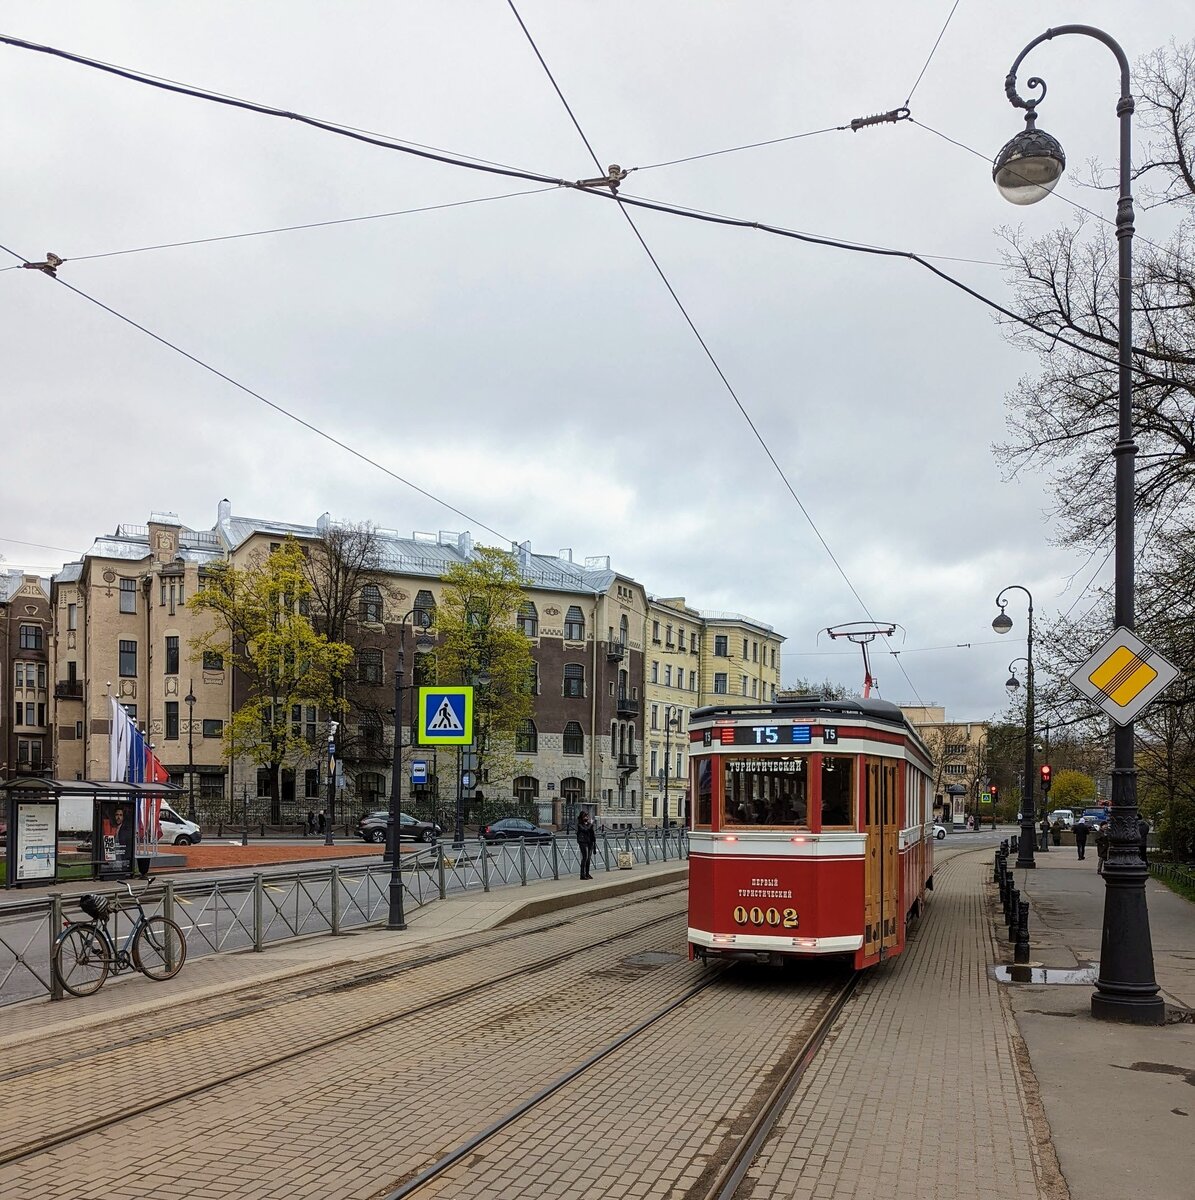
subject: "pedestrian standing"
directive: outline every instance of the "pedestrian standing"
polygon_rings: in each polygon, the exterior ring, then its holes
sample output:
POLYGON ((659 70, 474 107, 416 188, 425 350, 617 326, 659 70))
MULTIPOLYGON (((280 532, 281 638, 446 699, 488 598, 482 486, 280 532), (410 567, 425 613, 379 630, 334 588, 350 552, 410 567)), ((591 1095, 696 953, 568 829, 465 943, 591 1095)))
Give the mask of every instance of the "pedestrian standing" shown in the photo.
POLYGON ((1079 860, 1083 860, 1085 856, 1085 848, 1089 833, 1089 828, 1085 820, 1081 819, 1075 823, 1074 830, 1073 829, 1079 860))
POLYGON ((308 810, 304 832, 305 837, 316 832, 316 820, 314 810, 308 810))
POLYGON ((322 834, 326 832, 326 815, 325 810, 321 809, 318 816, 318 832, 322 834))
POLYGON ((1098 861, 1097 873, 1103 876, 1110 846, 1109 822, 1105 821, 1101 824, 1096 837, 1096 846, 1098 861))
POLYGON ((577 829, 577 840, 580 853, 580 876, 582 880, 592 879, 591 868, 592 856, 596 849, 596 832, 589 814, 587 810, 582 810, 578 818, 577 829))
POLYGON ((1138 825, 1138 831, 1139 851, 1142 862, 1148 867, 1147 848, 1147 838, 1151 827, 1149 821, 1142 816, 1139 816, 1138 825))
POLYGON ((1050 831, 1050 823, 1047 816, 1043 815, 1040 824, 1040 849, 1044 851, 1048 849, 1048 842, 1050 831))

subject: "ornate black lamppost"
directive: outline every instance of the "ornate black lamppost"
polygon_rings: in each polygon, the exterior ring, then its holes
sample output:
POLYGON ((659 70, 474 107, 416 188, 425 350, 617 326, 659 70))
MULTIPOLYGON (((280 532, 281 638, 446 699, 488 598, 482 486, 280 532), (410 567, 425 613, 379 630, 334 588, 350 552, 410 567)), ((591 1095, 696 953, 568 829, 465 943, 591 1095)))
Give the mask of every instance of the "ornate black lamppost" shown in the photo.
POLYGON ((667 839, 669 826, 669 807, 670 759, 670 736, 672 730, 679 729, 681 708, 674 705, 667 705, 665 709, 665 754, 663 778, 663 810, 662 833, 665 843, 667 839))
POLYGON ((189 691, 183 699, 188 709, 188 783, 189 789, 188 812, 188 819, 194 823, 196 817, 194 775, 193 748, 193 721, 194 707, 197 701, 193 691, 193 679, 189 685, 189 691))
POLYGON ((421 654, 429 652, 434 644, 432 638, 424 632, 430 622, 427 610, 416 607, 402 617, 400 624, 400 637, 395 676, 394 710, 395 714, 394 739, 387 839, 391 870, 389 893, 388 929, 401 931, 406 929, 404 909, 401 859, 401 790, 402 768, 401 760, 403 717, 403 679, 405 663, 405 631, 407 622, 414 617, 421 630, 415 641, 415 652, 421 654))
MULTIPOLYGON (((1119 196, 1115 228, 1119 247, 1118 314, 1118 439, 1113 451, 1115 466, 1115 624, 1130 631, 1134 629, 1135 445, 1133 441, 1131 378, 1132 326, 1132 246, 1134 214, 1131 187, 1131 117, 1134 110, 1128 60, 1119 43, 1097 27, 1075 24, 1052 28, 1029 43, 1016 58, 1005 81, 1005 92, 1013 106, 1026 109, 1026 128, 1002 149, 993 166, 993 177, 1001 193, 1016 204, 1034 203, 1050 192, 1066 166, 1060 143, 1035 127, 1037 106, 1047 93, 1044 81, 1035 76, 1026 81, 1029 90, 1040 90, 1041 95, 1026 102, 1016 91, 1017 70, 1027 54, 1042 42, 1061 35, 1077 34, 1100 40, 1115 55, 1120 71, 1120 93, 1116 107, 1119 124, 1119 196)), ((1135 763, 1132 722, 1115 728, 1109 853, 1105 868, 1105 902, 1100 967, 1091 1004, 1094 1017, 1143 1024, 1163 1024, 1166 1012, 1155 978, 1145 888, 1147 872, 1138 849, 1137 773, 1135 763)))
POLYGON ((330 846, 334 844, 333 828, 333 819, 335 796, 336 772, 336 736, 339 726, 338 721, 332 720, 329 724, 327 751, 328 780, 327 785, 327 811, 325 815, 325 845, 330 846))
MULTIPOLYGON (((996 602, 1000 611, 991 624, 996 633, 1004 634, 1013 628, 1013 623, 1005 611, 1007 602, 1003 598, 1007 590, 1023 591, 1028 600, 1028 615, 1026 650, 1026 688, 1022 795, 1020 805, 1020 832, 1016 868, 1034 869, 1036 865, 1034 853, 1035 831, 1033 768, 1034 690, 1034 677, 1032 651, 1033 643, 1033 601, 1031 593, 1021 585, 1008 585, 997 595, 996 602)), ((1013 675, 1005 686, 1011 691, 1020 685, 1013 675)))

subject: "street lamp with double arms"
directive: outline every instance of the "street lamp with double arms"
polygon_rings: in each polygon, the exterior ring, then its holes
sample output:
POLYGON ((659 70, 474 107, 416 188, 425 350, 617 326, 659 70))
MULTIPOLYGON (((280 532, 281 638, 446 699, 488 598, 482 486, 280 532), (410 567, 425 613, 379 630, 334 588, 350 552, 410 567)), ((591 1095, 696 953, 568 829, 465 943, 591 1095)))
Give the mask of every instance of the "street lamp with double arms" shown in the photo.
MULTIPOLYGON (((1135 456, 1132 417, 1132 249, 1134 210, 1131 188, 1131 118, 1135 107, 1130 88, 1130 65, 1123 49, 1110 35, 1090 25, 1070 24, 1049 29, 1029 43, 1015 59, 1005 81, 1005 92, 1012 106, 1026 110, 1026 129, 1008 142, 994 161, 993 178, 1001 193, 1017 204, 1033 203, 1047 195, 1065 169, 1065 156, 1058 141, 1036 128, 1036 108, 1046 94, 1046 84, 1037 76, 1026 81, 1029 89, 1042 94, 1026 101, 1016 91, 1017 70, 1028 53, 1043 42, 1070 33, 1090 37, 1104 44, 1117 59, 1121 88, 1115 109, 1119 123, 1119 195, 1116 218, 1118 249, 1118 439, 1112 451, 1115 464, 1115 555, 1114 618, 1117 628, 1134 630, 1135 456)), ((1145 890, 1147 870, 1139 851, 1137 792, 1133 723, 1115 728, 1109 852, 1105 867, 1105 904, 1099 974, 1090 1006, 1094 1017, 1156 1026, 1165 1022, 1165 1007, 1156 982, 1145 890)))
POLYGON ((401 931, 406 929, 401 864, 401 804, 403 705, 403 679, 405 664, 405 632, 407 623, 413 616, 421 630, 415 640, 415 653, 422 654, 429 652, 434 644, 432 638, 425 632, 430 622, 428 611, 417 607, 404 615, 400 623, 400 637, 395 678, 394 712, 395 716, 389 813, 387 840, 391 866, 389 892, 388 929, 401 931))
POLYGON ((667 705, 665 709, 665 753, 663 777, 663 812, 662 829, 663 837, 667 839, 669 824, 669 814, 670 754, 670 737, 672 730, 679 728, 681 710, 679 706, 667 705))
MULTIPOLYGON (((1002 635, 1010 631, 1014 625, 1006 612, 1005 593, 1011 590, 1020 590, 1026 595, 1028 602, 1028 617, 1026 647, 1026 684, 1023 775, 1020 820, 1021 833, 1018 842, 1017 868, 1034 869, 1036 865, 1034 853, 1035 831, 1033 768, 1034 708, 1035 701, 1033 657, 1033 601, 1031 593, 1021 585, 1008 585, 995 598, 1000 611, 992 623, 993 630, 1002 635)), ((1012 692, 1019 686, 1014 674, 1006 685, 1012 692)))

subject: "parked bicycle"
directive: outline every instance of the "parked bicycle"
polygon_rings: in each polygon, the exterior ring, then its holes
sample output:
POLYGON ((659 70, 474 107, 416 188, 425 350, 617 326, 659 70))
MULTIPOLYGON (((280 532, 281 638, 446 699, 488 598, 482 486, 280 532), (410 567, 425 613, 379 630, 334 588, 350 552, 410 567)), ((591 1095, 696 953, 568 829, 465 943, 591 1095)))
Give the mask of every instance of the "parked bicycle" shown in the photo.
POLYGON ((134 893, 130 884, 125 882, 129 899, 108 897, 100 894, 84 894, 78 902, 90 921, 65 921, 65 927, 56 939, 52 959, 55 976, 66 991, 80 997, 92 994, 101 987, 110 973, 117 974, 133 966, 149 978, 162 981, 172 978, 179 972, 186 958, 186 942, 182 930, 172 919, 159 915, 147 917, 141 902, 142 893, 134 893), (119 947, 108 927, 109 918, 115 913, 135 911, 137 915, 119 947))

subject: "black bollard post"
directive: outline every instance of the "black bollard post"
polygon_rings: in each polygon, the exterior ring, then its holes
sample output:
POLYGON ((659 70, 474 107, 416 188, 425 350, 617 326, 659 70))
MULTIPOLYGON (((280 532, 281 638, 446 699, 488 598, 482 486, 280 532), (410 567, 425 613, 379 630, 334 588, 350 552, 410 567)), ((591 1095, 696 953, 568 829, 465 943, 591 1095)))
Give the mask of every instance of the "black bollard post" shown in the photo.
POLYGON ((1000 877, 1000 855, 999 851, 994 852, 993 871, 993 882, 998 884, 1000 877))
POLYGON ((1020 964, 1029 962, 1030 954, 1030 948, 1028 928, 1029 902, 1022 900, 1018 905, 1017 925, 1014 958, 1014 962, 1020 964))
POLYGON ((1013 835, 1010 840, 1010 851, 1013 853, 1019 853, 1019 835, 1013 835))
POLYGON ((1020 900, 1020 890, 1012 887, 1010 897, 1010 914, 1008 922, 1008 939, 1011 943, 1016 941, 1018 917, 1020 900))
POLYGON ((1000 850, 1007 855, 1010 848, 1009 840, 1007 838, 1001 840, 1000 846, 1000 850))

